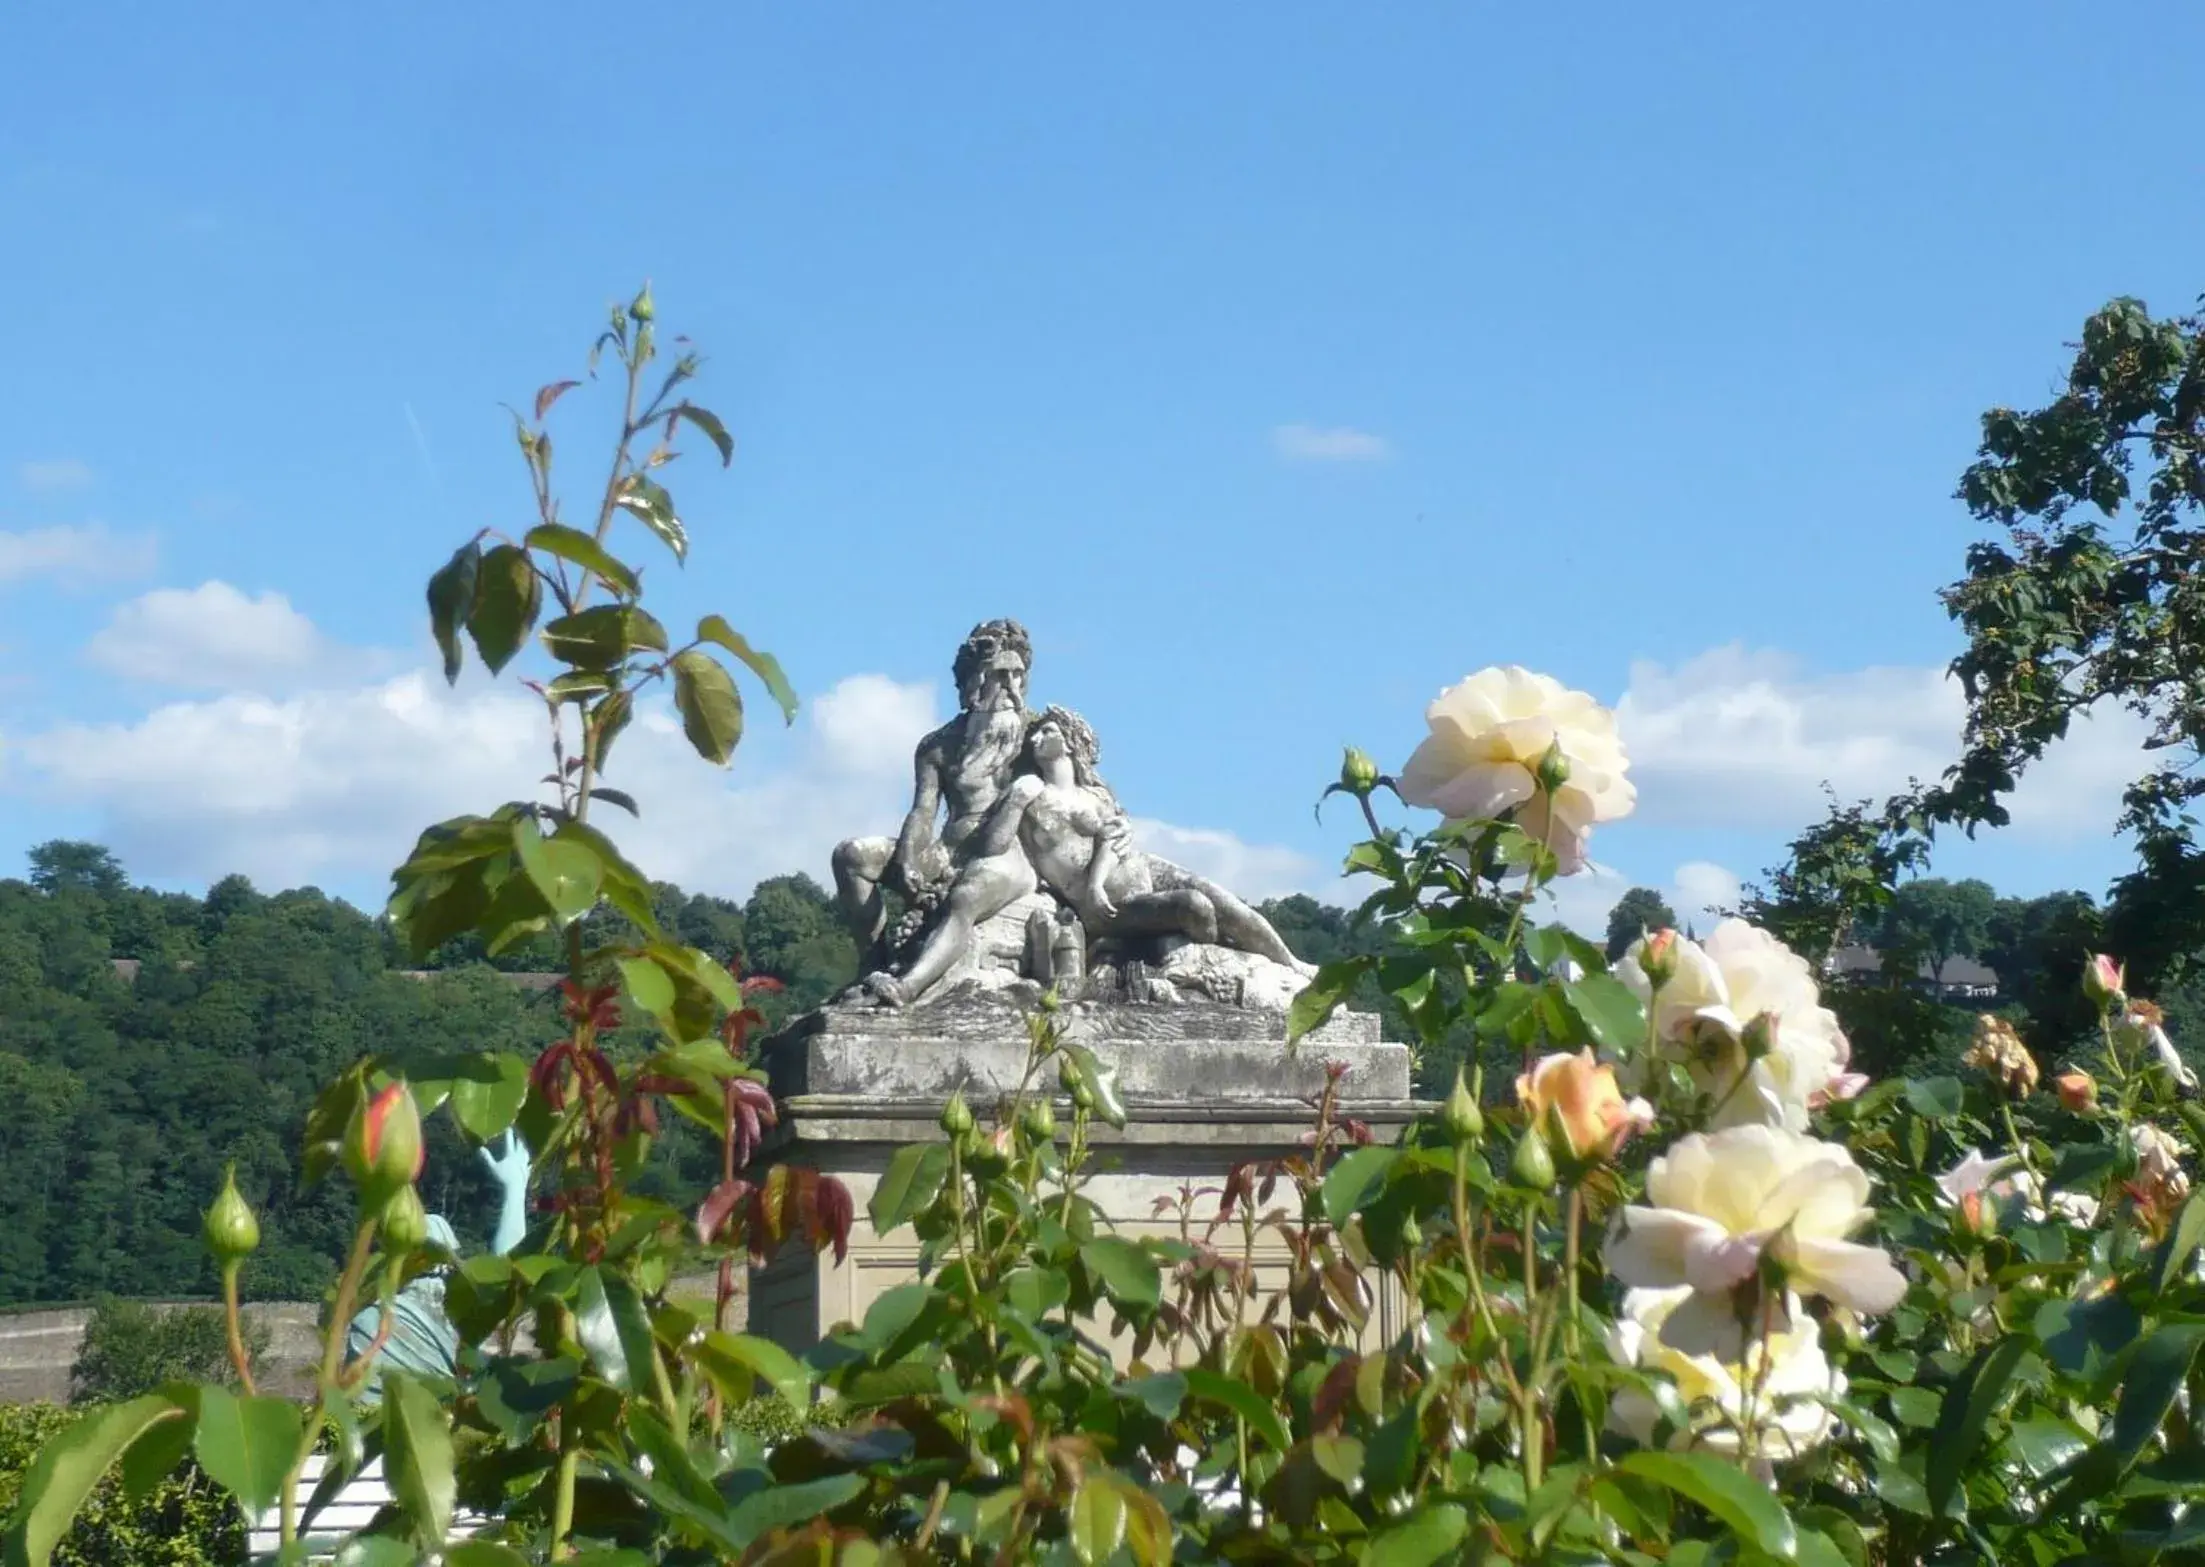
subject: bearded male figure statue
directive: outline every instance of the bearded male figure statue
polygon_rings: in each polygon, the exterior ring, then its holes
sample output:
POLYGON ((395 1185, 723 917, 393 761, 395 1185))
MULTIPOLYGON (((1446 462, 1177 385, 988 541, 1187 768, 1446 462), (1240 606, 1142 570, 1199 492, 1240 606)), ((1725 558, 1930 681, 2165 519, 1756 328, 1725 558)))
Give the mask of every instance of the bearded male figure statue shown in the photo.
POLYGON ((839 900, 861 948, 861 969, 878 972, 889 961, 882 887, 889 886, 917 910, 930 911, 945 898, 960 871, 964 846, 979 830, 1012 780, 1030 721, 1025 705, 1031 662, 1031 641, 1024 627, 1014 620, 998 619, 975 626, 958 650, 952 668, 959 701, 959 714, 924 738, 915 752, 914 799, 898 836, 854 838, 837 845, 831 862, 839 900))

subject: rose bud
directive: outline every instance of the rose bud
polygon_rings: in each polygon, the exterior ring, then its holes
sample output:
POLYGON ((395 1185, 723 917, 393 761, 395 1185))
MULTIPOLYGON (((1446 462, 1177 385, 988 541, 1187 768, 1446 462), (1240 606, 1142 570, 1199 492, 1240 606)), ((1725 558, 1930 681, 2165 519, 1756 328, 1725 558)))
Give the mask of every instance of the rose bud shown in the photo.
POLYGON ((951 1138, 959 1138, 973 1130, 974 1119, 960 1088, 951 1095, 939 1117, 939 1124, 942 1131, 951 1138))
POLYGON ((358 1109, 349 1128, 343 1149, 346 1166, 360 1189, 364 1204, 378 1209, 400 1187, 416 1181, 424 1166, 426 1153, 418 1107, 406 1083, 402 1079, 385 1088, 358 1109))
POLYGON ((1367 796, 1376 786, 1380 775, 1377 765, 1367 753, 1356 747, 1350 746, 1345 748, 1339 779, 1341 789, 1359 798, 1367 796))
POLYGON ((1555 1162, 1537 1125, 1528 1125, 1516 1145, 1511 1158, 1510 1178, 1518 1186, 1528 1190, 1543 1192, 1551 1189, 1557 1178, 1555 1162))
POLYGON ((226 1268, 232 1266, 256 1250, 261 1239, 257 1219, 235 1185, 233 1162, 226 1169, 224 1183, 215 1201, 205 1215, 204 1236, 210 1252, 219 1264, 226 1268))
POLYGON ((2063 1073, 2054 1079, 2054 1085, 2060 1101, 2069 1111, 2084 1113, 2094 1108, 2096 1101, 2096 1086, 2093 1078, 2087 1072, 2077 1069, 2063 1073))
POLYGON ((2083 975, 2083 988, 2085 996, 2102 1011, 2122 1007, 2125 1003, 2125 968, 2108 954, 2096 953, 2089 956, 2083 975))
POLYGON ((1537 764, 1535 776, 1541 789, 1550 795, 1560 789, 1571 778, 1571 768, 1567 756, 1563 753, 1559 740, 1555 740, 1545 751, 1537 764))
POLYGON ((1673 928, 1665 928, 1642 937, 1637 956, 1638 964, 1651 989, 1658 991, 1674 978, 1678 968, 1677 945, 1680 938, 1673 928))
POLYGON ((1037 1145, 1053 1142, 1056 1130, 1056 1121, 1052 1105, 1048 1097, 1041 1095, 1028 1102, 1023 1111, 1022 1125, 1029 1139, 1037 1145))
POLYGON ((1469 1091, 1459 1065, 1455 1082, 1442 1107, 1442 1123, 1450 1141, 1457 1147, 1467 1147, 1479 1140, 1483 1130, 1482 1114, 1474 1096, 1469 1091))
POLYGON ((416 1188, 410 1183, 398 1188, 385 1204, 380 1215, 382 1240, 387 1253, 395 1257, 410 1254, 425 1245, 428 1234, 428 1216, 416 1188))

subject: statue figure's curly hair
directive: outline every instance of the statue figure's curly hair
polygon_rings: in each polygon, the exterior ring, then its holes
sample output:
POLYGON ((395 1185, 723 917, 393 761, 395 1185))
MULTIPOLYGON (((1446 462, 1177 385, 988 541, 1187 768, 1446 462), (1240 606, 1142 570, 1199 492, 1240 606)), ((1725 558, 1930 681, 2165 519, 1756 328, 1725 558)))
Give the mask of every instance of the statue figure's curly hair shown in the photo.
POLYGON ((1029 670, 1033 661, 1030 635, 1019 622, 1009 619, 995 619, 975 626, 958 650, 953 665, 953 678, 960 687, 972 670, 1002 651, 1012 651, 1029 670))
POLYGON ((1063 733, 1076 780, 1082 785, 1102 789, 1106 794, 1111 792, 1098 773, 1099 740, 1092 726, 1079 714, 1063 706, 1051 705, 1038 714, 1028 726, 1027 747, 1030 756, 1034 736, 1044 724, 1054 723, 1063 733))

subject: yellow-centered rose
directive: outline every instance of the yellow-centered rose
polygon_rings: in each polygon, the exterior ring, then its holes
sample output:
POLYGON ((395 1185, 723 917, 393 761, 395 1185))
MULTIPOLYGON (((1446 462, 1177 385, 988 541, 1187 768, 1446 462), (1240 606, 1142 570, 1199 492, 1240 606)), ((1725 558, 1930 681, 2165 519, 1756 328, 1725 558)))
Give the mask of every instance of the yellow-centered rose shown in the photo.
POLYGON ((1533 1124, 1557 1132, 1572 1155, 1580 1161, 1612 1158, 1633 1130, 1651 1123, 1652 1111, 1643 1099, 1626 1099, 1618 1086, 1613 1067, 1598 1063, 1591 1049, 1574 1054, 1548 1054, 1517 1080, 1517 1094, 1533 1124))

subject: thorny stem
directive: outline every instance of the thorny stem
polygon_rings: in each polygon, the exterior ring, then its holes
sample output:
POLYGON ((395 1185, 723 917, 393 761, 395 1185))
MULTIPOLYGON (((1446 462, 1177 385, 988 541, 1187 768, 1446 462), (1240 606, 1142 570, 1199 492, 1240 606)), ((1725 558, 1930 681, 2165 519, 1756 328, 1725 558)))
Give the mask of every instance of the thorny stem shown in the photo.
MULTIPOLYGON (((1455 1176, 1452 1193, 1454 1225, 1469 1288, 1483 1328, 1498 1346, 1501 1336, 1496 1317, 1484 1288, 1483 1273, 1471 1226, 1467 1193, 1469 1149, 1457 1148, 1455 1159, 1455 1176)), ((1512 1363, 1505 1353, 1494 1357, 1512 1394, 1520 1401, 1523 1393, 1512 1363)))
MULTIPOLYGON (((1538 1419, 1538 1404, 1544 1367, 1535 1361, 1519 1389, 1519 1430, 1527 1495, 1536 1492, 1542 1480, 1544 1452, 1543 1432, 1538 1419)), ((1536 1205, 1526 1205, 1522 1228, 1523 1274, 1526 1324, 1530 1328, 1536 1292, 1536 1205)))
MULTIPOLYGON (((572 1531, 576 1489, 582 1452, 582 1445, 571 1407, 562 1407, 559 1412, 559 1464, 556 1472, 549 1557, 554 1561, 566 1560, 575 1554, 568 1538, 572 1531)), ((554 1343, 571 1335, 573 1321, 569 1309, 562 1304, 554 1307, 556 1328, 554 1343)))

